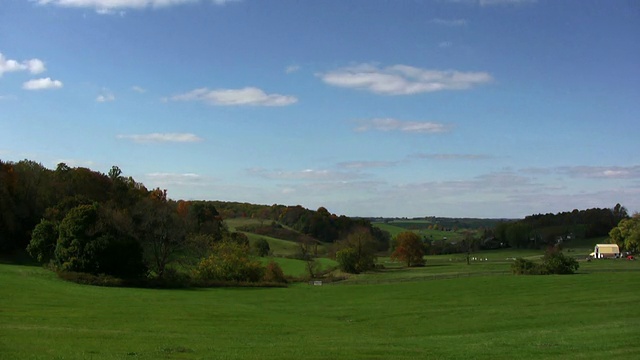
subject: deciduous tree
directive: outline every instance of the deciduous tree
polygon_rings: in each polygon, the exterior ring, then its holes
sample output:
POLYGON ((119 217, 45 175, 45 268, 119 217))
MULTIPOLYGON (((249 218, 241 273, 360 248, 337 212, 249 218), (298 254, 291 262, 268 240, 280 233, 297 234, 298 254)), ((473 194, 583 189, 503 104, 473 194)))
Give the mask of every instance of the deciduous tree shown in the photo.
POLYGON ((405 262, 408 267, 413 266, 420 266, 425 264, 424 255, 424 247, 420 236, 413 232, 409 231, 405 231, 397 235, 395 240, 396 244, 394 251, 391 255, 391 259, 398 260, 405 262))
POLYGON ((98 204, 82 205, 71 209, 59 225, 59 236, 55 251, 56 262, 61 270, 113 275, 120 277, 136 277, 142 275, 145 269, 142 259, 142 248, 130 235, 120 232, 107 216, 100 209, 98 204))
POLYGON ((350 234, 343 240, 337 244, 336 259, 341 270, 350 273, 359 273, 375 268, 375 252, 376 244, 369 230, 365 228, 359 228, 350 234))
POLYGON ((610 240, 618 245, 621 249, 635 253, 640 252, 640 214, 636 212, 632 217, 621 220, 616 227, 611 230, 609 234, 610 240))
POLYGON ((27 248, 28 253, 39 262, 42 263, 48 262, 49 260, 53 259, 58 237, 58 228, 57 224, 51 221, 43 219, 33 230, 31 240, 27 248))
POLYGON ((166 268, 171 262, 175 260, 176 256, 186 245, 186 224, 185 219, 178 214, 175 202, 167 200, 165 193, 155 191, 151 193, 149 197, 139 202, 135 211, 135 224, 137 237, 145 249, 145 257, 150 269, 154 271, 159 278, 163 277, 166 268))

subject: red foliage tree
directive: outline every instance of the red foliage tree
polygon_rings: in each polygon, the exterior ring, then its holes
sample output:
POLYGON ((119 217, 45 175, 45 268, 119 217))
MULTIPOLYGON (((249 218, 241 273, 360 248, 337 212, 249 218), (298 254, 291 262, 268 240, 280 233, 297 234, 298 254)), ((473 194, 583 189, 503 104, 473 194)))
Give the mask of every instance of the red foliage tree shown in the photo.
POLYGON ((420 237, 415 232, 406 231, 397 235, 396 240, 396 246, 394 251, 391 256, 391 259, 406 262, 407 266, 420 266, 425 264, 424 255, 424 246, 420 237))

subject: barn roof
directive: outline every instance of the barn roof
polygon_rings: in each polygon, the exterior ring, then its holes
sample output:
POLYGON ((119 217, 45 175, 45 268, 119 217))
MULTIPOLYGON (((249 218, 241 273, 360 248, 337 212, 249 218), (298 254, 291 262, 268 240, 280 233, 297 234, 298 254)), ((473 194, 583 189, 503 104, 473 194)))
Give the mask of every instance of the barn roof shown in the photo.
POLYGON ((618 245, 614 244, 597 244, 596 246, 601 254, 611 253, 619 253, 620 251, 618 245))

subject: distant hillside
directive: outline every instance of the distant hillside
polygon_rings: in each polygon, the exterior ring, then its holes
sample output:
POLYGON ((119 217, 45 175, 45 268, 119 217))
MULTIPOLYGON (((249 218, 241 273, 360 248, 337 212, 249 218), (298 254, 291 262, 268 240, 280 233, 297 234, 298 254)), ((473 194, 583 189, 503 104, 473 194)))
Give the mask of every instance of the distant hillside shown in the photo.
POLYGON ((455 230, 466 229, 472 230, 493 228, 498 224, 505 221, 510 221, 505 219, 466 218, 429 217, 424 217, 422 218, 369 218, 370 221, 377 223, 384 223, 412 230, 433 229, 455 230))

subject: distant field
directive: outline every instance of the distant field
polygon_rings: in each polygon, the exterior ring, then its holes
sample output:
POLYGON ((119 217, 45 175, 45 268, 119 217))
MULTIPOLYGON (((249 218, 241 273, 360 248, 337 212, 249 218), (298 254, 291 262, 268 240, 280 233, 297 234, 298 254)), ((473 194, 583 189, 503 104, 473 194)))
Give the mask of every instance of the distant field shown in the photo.
POLYGON ((269 243, 270 249, 273 254, 277 256, 290 256, 295 254, 298 250, 298 244, 294 242, 290 241, 273 238, 268 236, 260 235, 255 234, 247 232, 242 232, 248 237, 251 244, 254 244, 257 240, 261 239, 265 239, 269 243))
MULTIPOLYGON (((259 239, 265 239, 269 243, 272 255, 279 257, 293 256, 298 250, 299 244, 294 241, 280 239, 269 236, 257 234, 245 231, 238 231, 245 234, 248 237, 251 244, 255 243, 259 239)), ((266 225, 271 223, 271 220, 267 220, 244 218, 233 218, 224 220, 230 231, 237 231, 239 227, 251 225, 266 225)), ((318 255, 324 255, 327 251, 327 244, 318 244, 318 255)))
MULTIPOLYGON (((285 274, 285 275, 297 277, 303 276, 307 274, 306 262, 302 260, 286 258, 274 257, 267 257, 263 258, 260 258, 261 262, 265 264, 271 261, 273 261, 279 264, 285 274)), ((324 270, 336 267, 338 262, 327 258, 319 258, 315 260, 320 264, 320 269, 324 270)))
MULTIPOLYGON (((616 359, 640 358, 640 343, 634 340, 640 332, 640 315, 636 310, 640 281, 639 262, 610 260, 580 263, 588 272, 571 276, 479 276, 427 281, 413 276, 422 272, 441 272, 433 259, 433 266, 415 271, 403 269, 386 272, 388 283, 352 285, 348 282, 319 286, 300 284, 287 288, 247 289, 159 290, 91 287, 60 281, 54 274, 39 267, 0 264, 0 359, 616 359)), ((492 266, 490 262, 472 267, 492 266)), ((467 265, 461 263, 452 266, 460 268, 467 265)))
MULTIPOLYGON (((378 264, 384 265, 384 270, 375 272, 351 276, 347 283, 370 284, 388 283, 399 281, 433 280, 433 279, 504 275, 511 276, 511 265, 516 256, 535 261, 540 261, 543 255, 540 250, 521 250, 503 249, 471 253, 473 260, 467 265, 465 254, 426 256, 426 267, 406 268, 403 263, 392 260, 388 257, 378 257, 378 264)), ((598 272, 615 272, 638 271, 636 275, 640 277, 640 263, 636 261, 629 261, 622 259, 611 259, 595 260, 588 262, 580 258, 578 274, 588 274, 598 272)), ((564 253, 572 257, 572 253, 564 253)))
POLYGON ((272 222, 270 220, 266 220, 247 218, 231 218, 229 219, 225 219, 224 222, 227 226, 230 231, 237 231, 236 228, 239 227, 249 225, 256 225, 268 224, 272 222))
MULTIPOLYGON (((380 222, 372 223, 372 225, 388 232, 394 237, 400 233, 406 231, 412 231, 422 236, 432 240, 438 240, 459 241, 463 238, 463 234, 459 232, 449 231, 431 230, 426 226, 419 226, 415 225, 414 220, 410 222, 394 222, 384 223, 380 222)), ((429 225, 425 220, 424 225, 429 225)))

